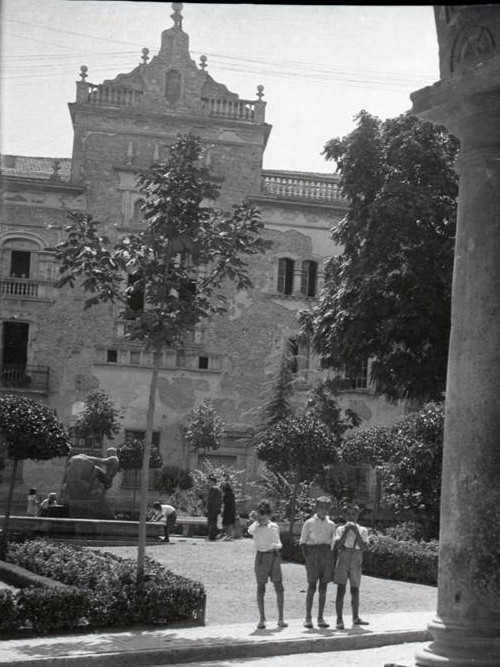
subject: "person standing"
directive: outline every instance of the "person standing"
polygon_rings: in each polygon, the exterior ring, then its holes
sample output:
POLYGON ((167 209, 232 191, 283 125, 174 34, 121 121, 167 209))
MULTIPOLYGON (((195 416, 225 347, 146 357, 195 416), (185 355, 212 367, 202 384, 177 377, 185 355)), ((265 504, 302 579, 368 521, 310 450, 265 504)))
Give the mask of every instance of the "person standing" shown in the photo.
POLYGON ((217 483, 216 475, 209 475, 208 480, 210 486, 209 486, 207 498, 207 507, 206 511, 207 515, 208 536, 208 540, 215 541, 218 534, 218 528, 217 523, 222 503, 222 495, 217 483))
POLYGON ((35 488, 31 488, 28 495, 27 500, 27 508, 26 512, 27 516, 31 516, 36 517, 38 514, 39 501, 37 496, 37 492, 35 488))
POLYGON ((358 525, 357 521, 359 513, 359 506, 351 504, 344 507, 345 524, 337 527, 333 548, 338 551, 338 555, 333 580, 337 586, 336 607, 337 621, 336 625, 337 629, 344 629, 343 614, 343 607, 346 590, 347 580, 350 580, 351 592, 352 618, 353 625, 369 625, 367 621, 362 620, 359 615, 359 594, 363 553, 369 547, 368 528, 358 525))
POLYGON ((336 526, 327 516, 331 505, 331 500, 328 496, 318 497, 316 504, 316 513, 310 518, 304 522, 299 542, 305 561, 308 586, 306 598, 306 614, 304 626, 309 629, 313 628, 312 617, 312 609, 314 596, 319 581, 318 610, 317 624, 319 628, 328 628, 329 624, 324 620, 324 612, 328 583, 332 580, 333 572, 333 565, 332 546, 334 541, 336 526))
POLYGON ((257 602, 259 614, 259 622, 256 629, 266 629, 266 622, 264 604, 265 591, 267 582, 270 579, 274 586, 276 592, 278 612, 278 627, 283 628, 288 626, 284 619, 284 589, 282 581, 281 562, 281 556, 280 551, 282 547, 278 525, 270 520, 271 510, 269 502, 264 500, 259 503, 257 510, 250 513, 249 517, 253 522, 248 528, 248 533, 252 536, 256 552, 254 569, 257 583, 257 602))
POLYGON ((167 504, 162 504, 159 502, 153 502, 153 508, 154 512, 151 521, 156 522, 161 522, 164 526, 164 536, 158 539, 168 542, 170 542, 169 535, 171 530, 175 527, 177 515, 175 508, 171 505, 167 504))
POLYGON ((234 538, 234 525, 236 518, 236 501, 234 492, 229 482, 225 482, 223 486, 223 503, 222 524, 225 535, 225 539, 229 540, 234 538))

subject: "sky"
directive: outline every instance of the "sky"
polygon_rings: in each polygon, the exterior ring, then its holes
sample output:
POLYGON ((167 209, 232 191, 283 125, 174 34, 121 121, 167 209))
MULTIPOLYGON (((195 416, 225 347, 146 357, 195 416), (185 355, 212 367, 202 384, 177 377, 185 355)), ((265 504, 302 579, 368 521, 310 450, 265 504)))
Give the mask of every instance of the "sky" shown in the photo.
MULTIPOLYGON (((327 5, 183 3, 183 30, 189 34, 191 56, 197 63, 202 53, 208 57, 208 70, 212 77, 245 99, 255 99, 257 85, 263 84, 267 120, 273 127, 264 158, 264 168, 320 172, 333 170, 320 153, 330 138, 346 136, 355 126, 354 117, 363 109, 381 118, 393 117, 411 108, 410 93, 438 80, 438 48, 432 6, 428 5, 327 5)), ((149 48, 151 58, 159 51, 162 31, 172 26, 170 2, 136 2, 124 0, 2 0, 0 19, 1 43, 0 151, 4 154, 56 157, 71 157, 72 126, 67 103, 74 101, 81 64, 88 66, 88 82, 96 84, 138 66, 143 46, 149 48)))

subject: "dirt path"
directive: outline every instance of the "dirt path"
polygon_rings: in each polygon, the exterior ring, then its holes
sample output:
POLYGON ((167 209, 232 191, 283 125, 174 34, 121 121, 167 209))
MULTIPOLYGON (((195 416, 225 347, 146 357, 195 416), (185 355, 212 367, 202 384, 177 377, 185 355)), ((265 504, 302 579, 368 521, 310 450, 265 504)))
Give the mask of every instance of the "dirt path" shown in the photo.
MULTIPOLYGON (((188 539, 184 541, 175 541, 168 545, 161 544, 147 548, 147 554, 176 573, 201 581, 207 590, 207 623, 253 622, 256 618, 255 583, 253 570, 254 550, 251 540, 245 539, 232 542, 210 542, 199 539, 188 539)), ((367 577, 363 577, 361 585, 361 614, 367 617, 371 614, 418 611, 432 611, 436 610, 437 588, 424 585, 367 577)), ((304 611, 306 582, 304 565, 283 562, 283 574, 285 590, 285 610, 287 618, 302 618, 304 611)), ((276 615, 275 597, 272 585, 268 585, 266 597, 266 610, 269 620, 276 615)), ((136 558, 137 547, 107 547, 102 549, 127 558, 136 558)), ((331 620, 333 615, 335 587, 329 584, 326 614, 331 620)), ((346 616, 350 612, 347 605, 346 616)), ((346 602, 349 606, 349 595, 346 602)))

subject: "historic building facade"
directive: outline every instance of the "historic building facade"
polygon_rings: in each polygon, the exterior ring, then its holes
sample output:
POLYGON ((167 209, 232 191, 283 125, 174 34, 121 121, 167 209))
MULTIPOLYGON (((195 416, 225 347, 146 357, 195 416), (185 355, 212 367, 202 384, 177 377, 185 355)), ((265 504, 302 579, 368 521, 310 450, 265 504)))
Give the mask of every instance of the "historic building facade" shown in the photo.
MULTIPOLYGON (((266 237, 274 241, 271 251, 251 259, 252 290, 232 294, 228 314, 200 325, 182 350, 165 350, 157 396, 154 442, 160 445, 165 461, 193 468, 199 464, 199 454, 187 451, 180 428, 190 410, 208 397, 229 426, 225 445, 207 458, 246 471, 247 481, 256 474, 258 465, 250 440, 285 340, 293 339, 297 391, 304 392, 320 374, 317 362, 294 341, 297 330, 296 311, 310 305, 323 285, 323 259, 340 251, 331 242, 330 230, 344 215, 346 207, 335 175, 263 170, 263 156, 271 128, 266 122, 262 86, 258 86, 255 100, 244 100, 210 77, 204 55, 198 65, 190 58, 188 36, 183 30, 179 9, 173 13, 174 26, 162 33, 160 53, 153 57, 143 48, 142 63, 130 72, 97 85, 88 82, 87 67, 82 67, 74 102, 68 104, 74 129, 73 157, 59 159, 6 156, 2 158, 2 196, 0 248, 1 391, 21 391, 50 405, 68 426, 79 411, 89 390, 104 389, 123 413, 122 430, 114 442, 144 434, 152 358, 140 345, 128 342, 118 308, 110 306, 83 311, 83 294, 77 289, 55 287, 57 268, 52 254, 45 249, 61 240, 69 209, 86 211, 99 220, 110 238, 142 228, 136 175, 164 157, 178 134, 190 132, 201 137, 205 148, 203 160, 222 187, 218 207, 227 208, 248 196, 261 211, 266 237)), ((375 397, 368 386, 366 365, 361 364, 359 377, 353 379, 353 391, 344 394, 342 400, 362 417, 364 426, 392 422, 404 413, 404 405, 390 406, 375 397)), ((66 461, 35 462, 25 461, 15 491, 19 510, 31 485, 42 492, 60 489, 66 461)), ((109 494, 116 506, 125 506, 132 494, 125 473, 109 494)), ((6 495, 5 472, 0 485, 0 499, 6 495)))

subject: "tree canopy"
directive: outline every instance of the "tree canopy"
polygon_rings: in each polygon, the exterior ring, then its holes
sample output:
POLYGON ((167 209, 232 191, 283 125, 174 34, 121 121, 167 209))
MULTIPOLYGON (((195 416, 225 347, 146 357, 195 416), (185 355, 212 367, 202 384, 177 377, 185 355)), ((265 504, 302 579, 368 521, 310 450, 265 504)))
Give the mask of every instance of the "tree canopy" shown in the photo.
POLYGON ((84 404, 84 408, 82 414, 78 416, 73 425, 73 430, 76 437, 85 439, 89 438, 99 441, 105 436, 111 440, 118 433, 120 428, 117 420, 120 418, 121 412, 116 409, 110 396, 105 392, 101 390, 94 390, 87 395, 84 404))
POLYGON ((355 432, 352 436, 345 439, 340 451, 340 458, 347 463, 356 464, 361 462, 370 463, 379 469, 382 475, 384 501, 399 512, 412 512, 420 523, 424 526, 429 537, 437 537, 439 523, 444 419, 444 405, 440 403, 427 403, 419 412, 412 414, 390 426, 380 426, 355 432))
POLYGON ((209 399, 205 399, 200 405, 193 409, 189 415, 187 427, 184 430, 184 437, 188 445, 196 451, 201 450, 206 451, 218 449, 226 432, 226 426, 224 421, 214 408, 212 403, 209 399))
POLYGON ((376 392, 392 400, 404 398, 420 401, 441 399, 445 386, 450 320, 451 289, 458 179, 453 167, 458 150, 458 142, 446 129, 405 114, 383 121, 363 111, 356 118, 357 126, 349 135, 327 142, 324 151, 325 158, 336 162, 343 194, 348 198, 348 209, 345 217, 332 232, 333 241, 342 248, 341 253, 328 261, 325 270, 325 284, 317 304, 307 316, 302 314, 302 324, 312 336, 313 349, 321 358, 322 366, 347 375, 354 374, 361 361, 372 359, 370 378, 376 392))
POLYGON ((12 394, 7 394, 0 397, 0 433, 6 445, 6 453, 7 457, 16 461, 25 459, 44 460, 67 456, 70 452, 70 442, 68 432, 53 411, 45 405, 22 395, 12 394))

